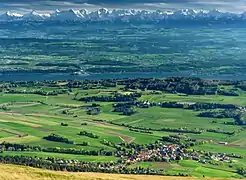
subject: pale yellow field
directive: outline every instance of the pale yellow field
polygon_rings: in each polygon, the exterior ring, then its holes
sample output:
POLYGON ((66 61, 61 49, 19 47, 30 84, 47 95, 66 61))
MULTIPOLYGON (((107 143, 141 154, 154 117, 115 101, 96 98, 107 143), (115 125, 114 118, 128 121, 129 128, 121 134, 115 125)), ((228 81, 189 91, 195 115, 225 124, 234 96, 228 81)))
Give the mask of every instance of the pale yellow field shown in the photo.
MULTIPOLYGON (((185 177, 172 177, 152 176, 130 175, 106 174, 100 173, 80 173, 58 172, 39 169, 28 167, 12 165, 6 165, 0 164, 0 180, 146 180, 196 180, 199 178, 185 177)), ((203 178, 203 180, 213 180, 207 178, 203 178)))

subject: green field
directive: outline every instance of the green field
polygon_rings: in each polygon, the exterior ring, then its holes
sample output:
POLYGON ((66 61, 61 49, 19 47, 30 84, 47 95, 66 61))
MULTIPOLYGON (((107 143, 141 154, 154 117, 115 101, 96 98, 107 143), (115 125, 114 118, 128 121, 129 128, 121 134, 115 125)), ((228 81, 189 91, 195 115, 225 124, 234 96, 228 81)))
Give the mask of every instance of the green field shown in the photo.
MULTIPOLYGON (((204 164, 190 160, 182 160, 165 163, 157 162, 143 162, 131 163, 130 167, 141 167, 157 169, 164 169, 166 175, 174 175, 180 173, 186 173, 190 176, 203 177, 218 177, 225 178, 242 177, 235 172, 238 167, 246 167, 246 155, 245 126, 241 126, 232 124, 225 124, 228 122, 233 122, 234 118, 217 118, 197 117, 204 110, 197 110, 177 108, 164 108, 157 106, 146 108, 135 107, 136 113, 132 115, 122 115, 122 113, 113 111, 113 106, 116 102, 105 102, 101 101, 91 102, 79 101, 77 98, 95 96, 110 96, 116 92, 120 94, 128 94, 132 92, 122 91, 122 85, 113 87, 96 86, 90 89, 76 88, 72 88, 70 92, 56 95, 41 95, 29 93, 13 93, 5 91, 0 93, 0 142, 5 142, 37 146, 44 148, 66 148, 81 149, 91 151, 99 151, 102 149, 106 151, 116 152, 116 148, 102 143, 102 141, 106 140, 115 144, 126 143, 133 143, 141 145, 151 144, 161 140, 163 136, 176 135, 180 135, 180 133, 163 130, 157 130, 163 128, 184 129, 188 128, 193 130, 198 129, 202 129, 205 131, 199 134, 189 133, 181 133, 181 134, 205 143, 191 147, 191 149, 217 153, 233 153, 243 157, 240 159, 233 159, 232 163, 226 162, 219 165, 204 164), (46 140, 42 138, 53 133, 65 137, 74 142, 71 144, 46 140), (100 105, 100 113, 96 115, 92 115, 88 114, 88 108, 95 104, 100 105), (129 127, 140 128, 150 128, 150 133, 133 131, 129 127), (82 131, 97 135, 99 138, 92 138, 88 136, 81 136, 77 134, 82 131), (81 142, 88 142, 88 146, 80 146, 81 142), (232 136, 221 132, 235 132, 232 136), (214 129, 220 132, 210 132, 205 130, 214 129), (227 145, 220 144, 220 142, 227 142, 227 145), (67 124, 67 126, 61 126, 61 123, 67 124)), ((177 93, 160 92, 155 94, 149 90, 136 90, 143 95, 137 99, 157 103, 165 101, 170 102, 190 103, 199 102, 205 103, 232 104, 243 106, 246 104, 246 93, 239 89, 240 96, 206 95, 193 95, 183 96, 177 93)), ((121 158, 112 156, 92 156, 44 152, 22 152, 7 150, 0 154, 1 156, 13 156, 20 155, 43 158, 51 157, 65 159, 74 159, 82 161, 95 162, 115 162, 121 158)), ((37 89, 41 86, 43 91, 52 91, 61 89, 62 88, 49 87, 48 83, 36 87, 32 87, 21 85, 21 87, 11 89, 18 91, 21 89, 28 91, 37 89)))
POLYGON ((150 168, 165 169, 169 175, 173 175, 177 173, 178 172, 188 172, 190 176, 202 177, 202 175, 210 177, 230 178, 234 177, 234 178, 238 177, 235 171, 231 170, 228 168, 221 166, 215 168, 215 167, 207 165, 203 165, 199 163, 197 163, 193 161, 185 160, 187 161, 184 161, 176 163, 163 163, 159 162, 153 163, 149 162, 145 162, 132 165, 132 167, 136 167, 138 166, 148 168, 150 168))
POLYGON ((216 124, 209 123, 215 119, 201 118, 196 115, 200 112, 189 111, 191 110, 176 109, 166 108, 155 107, 151 108, 138 110, 139 111, 137 114, 130 117, 122 118, 114 121, 120 124, 121 123, 128 123, 132 125, 137 126, 148 127, 157 128, 165 124, 166 127, 170 127, 175 128, 181 127, 200 128, 198 127, 214 128, 223 127, 223 129, 228 130, 234 130, 241 127, 229 126, 222 126, 223 122, 228 120, 223 119, 219 119, 219 122, 216 124), (179 120, 182 119, 182 121, 179 120))

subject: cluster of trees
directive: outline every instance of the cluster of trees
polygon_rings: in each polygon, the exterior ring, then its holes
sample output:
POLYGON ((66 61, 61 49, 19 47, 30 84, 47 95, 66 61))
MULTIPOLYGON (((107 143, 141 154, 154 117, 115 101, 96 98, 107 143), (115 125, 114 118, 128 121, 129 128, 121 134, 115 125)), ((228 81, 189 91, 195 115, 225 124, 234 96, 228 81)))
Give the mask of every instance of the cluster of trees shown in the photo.
POLYGON ((218 109, 216 108, 225 109, 237 109, 238 107, 237 105, 231 104, 226 104, 210 103, 196 103, 192 105, 191 105, 189 109, 218 109))
POLYGON ((47 152, 58 153, 71 154, 86 155, 91 155, 95 156, 102 155, 106 155, 106 151, 105 153, 102 149, 102 151, 90 150, 79 149, 69 148, 60 148, 54 147, 56 148, 48 148, 42 149, 42 151, 47 152))
POLYGON ((200 117, 215 118, 236 118, 234 117, 238 116, 239 112, 234 110, 220 110, 218 111, 208 111, 202 112, 197 115, 200 117))
MULTIPOLYGON (((183 93, 189 95, 220 94, 230 96, 238 96, 237 91, 233 89, 229 90, 219 89, 219 85, 234 85, 239 88, 244 89, 245 85, 239 82, 227 81, 205 80, 199 78, 185 77, 171 77, 164 79, 143 78, 131 79, 123 79, 119 80, 115 79, 95 80, 71 81, 64 81, 65 82, 62 86, 55 81, 33 82, 24 82, 8 83, 4 85, 4 88, 8 89, 10 93, 35 93, 43 95, 54 95, 67 93, 73 88, 77 88, 88 89, 100 87, 116 87, 116 85, 124 85, 126 90, 133 89, 149 90, 158 91, 163 91, 173 93, 183 93), (65 88, 54 91, 46 92, 42 90, 38 90, 31 92, 27 92, 14 89, 9 89, 16 87, 34 87, 37 86, 43 86, 65 88)), ((96 98, 89 98, 86 100, 92 101, 96 101, 96 98)), ((110 101, 103 98, 101 98, 105 101, 110 101)))
POLYGON ((100 142, 103 144, 110 147, 115 147, 116 145, 116 144, 109 141, 105 139, 104 139, 100 142))
POLYGON ((235 84, 235 88, 239 88, 244 91, 246 91, 246 83, 244 82, 242 82, 240 83, 236 85, 235 84))
POLYGON ((191 104, 187 104, 176 102, 164 102, 160 104, 161 107, 166 108, 182 108, 196 110, 200 110, 217 109, 222 109, 233 110, 238 109, 238 106, 233 104, 226 104, 210 103, 203 103, 199 102, 191 104))
POLYGON ((68 126, 68 124, 67 123, 63 123, 62 121, 61 126, 68 126))
POLYGON ((122 115, 130 116, 136 113, 137 112, 134 107, 130 107, 130 108, 125 109, 122 111, 122 115))
POLYGON ((133 107, 135 105, 134 102, 127 102, 123 103, 119 103, 113 104, 113 105, 114 110, 112 111, 117 112, 121 112, 125 109, 133 107))
POLYGON ((61 113, 64 115, 70 116, 69 115, 74 117, 78 117, 78 115, 77 115, 72 111, 69 109, 64 109, 64 111, 63 109, 61 113))
POLYGON ((80 106, 65 104, 48 104, 44 102, 40 101, 38 102, 42 103, 41 102, 46 105, 54 106, 62 108, 68 108, 73 109, 82 108, 85 106, 80 106))
POLYGON ((7 105, 1 105, 0 108, 1 109, 5 111, 8 111, 12 109, 7 105))
POLYGON ((176 144, 180 143, 180 139, 179 138, 175 138, 170 136, 164 136, 163 138, 162 136, 162 140, 165 142, 168 142, 176 144))
POLYGON ((228 123, 226 124, 241 125, 246 125, 246 120, 244 120, 244 113, 240 112, 241 111, 231 110, 222 110, 220 111, 208 111, 199 113, 198 116, 202 117, 213 118, 232 118, 234 119, 234 123, 232 122, 233 123, 228 123))
POLYGON ((120 112, 123 114, 121 115, 125 115, 129 116, 134 114, 138 111, 135 110, 134 102, 127 102, 125 103, 121 103, 113 104, 113 112, 120 112))
POLYGON ((137 79, 134 81, 126 85, 126 88, 130 89, 153 90, 157 90, 164 91, 172 93, 182 93, 192 95, 216 94, 217 92, 217 84, 211 81, 205 80, 199 79, 201 78, 181 77, 169 77, 171 78, 163 79, 137 79))
POLYGON ((113 79, 115 80, 108 79, 104 79, 102 80, 71 80, 65 81, 67 80, 61 81, 46 80, 44 81, 27 81, 9 82, 5 83, 0 85, 1 89, 9 90, 10 88, 25 87, 32 87, 30 88, 36 87, 40 88, 41 87, 55 87, 59 88, 68 89, 68 90, 70 93, 72 88, 88 89, 100 87, 107 87, 108 84, 117 84, 117 82, 121 80, 119 80, 113 79))
POLYGON ((142 96, 141 95, 140 93, 133 93, 131 94, 116 94, 112 96, 95 96, 83 97, 78 100, 80 101, 91 102, 95 101, 108 102, 118 102, 129 101, 133 101, 142 96))
POLYGON ((154 133, 148 130, 142 130, 130 128, 129 130, 133 132, 136 132, 149 134, 153 134, 154 133))
POLYGON ((70 148, 62 148, 56 147, 48 148, 44 148, 40 146, 33 146, 20 144, 16 144, 4 142, 0 144, 0 151, 21 151, 40 152, 49 152, 56 153, 73 154, 84 155, 88 155, 99 156, 97 155, 111 156, 115 153, 111 151, 105 151, 104 149, 98 150, 100 151, 94 150, 89 150, 70 148))
POLYGON ((219 129, 206 129, 207 132, 220 133, 220 134, 233 135, 235 134, 235 131, 232 132, 226 131, 219 129))
POLYGON ((42 151, 42 148, 39 146, 34 146, 19 144, 15 144, 6 142, 2 142, 0 145, 0 150, 3 151, 42 151))
POLYGON ((176 135, 168 135, 170 136, 166 136, 162 137, 162 141, 171 143, 176 144, 182 145, 182 146, 186 148, 191 147, 195 145, 201 143, 199 142, 195 139, 192 139, 186 136, 176 135))
POLYGON ((87 114, 90 115, 96 115, 100 114, 100 110, 101 111, 99 107, 92 107, 94 108, 90 108, 87 110, 87 114))
POLYGON ((159 131, 173 132, 180 133, 187 133, 196 134, 200 134, 204 131, 197 129, 192 129, 184 128, 180 127, 182 128, 163 128, 156 130, 159 131))
POLYGON ((51 141, 60 142, 70 144, 74 144, 74 142, 69 140, 69 139, 53 133, 47 136, 43 137, 43 139, 51 141))
POLYGON ((227 96, 239 96, 239 93, 235 91, 229 90, 218 90, 217 94, 227 96))
POLYGON ((77 144, 77 145, 84 146, 89 146, 91 144, 88 142, 83 141, 83 142, 77 144))
POLYGON ((95 134, 85 131, 81 131, 79 134, 79 135, 84 136, 90 137, 91 138, 95 138, 95 139, 99 138, 99 136, 95 134))
POLYGON ((51 87, 59 87, 55 85, 57 84, 57 81, 47 80, 46 80, 44 81, 20 81, 16 82, 18 81, 9 82, 2 84, 1 87, 6 89, 10 88, 25 87, 38 87, 42 86, 51 87))
POLYGON ((184 108, 185 106, 186 105, 176 102, 164 102, 159 105, 163 108, 184 108))
POLYGON ((127 79, 113 79, 91 80, 80 80, 58 81, 63 83, 61 84, 56 81, 46 80, 48 81, 30 81, 14 82, 4 83, 0 88, 23 87, 34 87, 39 86, 57 87, 61 88, 62 87, 67 89, 76 88, 87 89, 99 87, 114 87, 117 85, 121 85, 125 86, 125 89, 149 89, 155 91, 155 90, 175 92, 190 94, 195 93, 200 91, 204 91, 208 93, 215 93, 219 85, 231 85, 242 89, 246 89, 245 83, 243 82, 232 81, 222 80, 206 80, 198 78, 188 77, 172 77, 164 79, 143 78, 127 79))
POLYGON ((234 123, 237 125, 246 125, 246 120, 244 120, 244 114, 240 113, 238 115, 234 117, 234 121, 235 119, 234 123))
POLYGON ((246 177, 246 168, 241 167, 237 169, 237 173, 241 175, 246 177))
POLYGON ((128 149, 134 149, 135 152, 139 152, 143 150, 150 149, 154 149, 152 148, 160 142, 156 141, 155 143, 149 144, 138 144, 133 142, 129 143, 123 142, 119 144, 121 145, 119 146, 124 147, 128 149))
POLYGON ((158 104, 154 102, 149 103, 151 102, 143 101, 137 101, 136 104, 137 107, 140 108, 148 108, 154 106, 156 106, 158 104))
POLYGON ((70 91, 66 89, 56 90, 50 91, 46 91, 41 89, 33 90, 27 91, 29 90, 23 90, 11 89, 7 91, 7 93, 16 94, 35 94, 45 96, 56 96, 60 94, 66 94, 70 91))
POLYGON ((76 80, 72 80, 68 81, 66 85, 65 86, 65 87, 72 88, 78 88, 86 90, 89 89, 96 88, 101 86, 102 88, 103 84, 108 84, 115 83, 117 82, 109 79, 104 79, 106 80, 79 80, 81 81, 76 80))
POLYGON ((66 109, 62 111, 62 114, 67 115, 71 114, 69 110, 67 109, 66 109))

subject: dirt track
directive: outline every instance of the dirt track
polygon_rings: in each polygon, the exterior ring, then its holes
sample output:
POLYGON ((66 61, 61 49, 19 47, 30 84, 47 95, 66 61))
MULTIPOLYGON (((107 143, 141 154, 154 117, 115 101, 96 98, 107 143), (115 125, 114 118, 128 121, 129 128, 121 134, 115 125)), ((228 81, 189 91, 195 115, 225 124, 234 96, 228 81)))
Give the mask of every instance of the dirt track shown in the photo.
POLYGON ((110 131, 108 131, 104 133, 113 135, 118 136, 123 140, 123 141, 128 143, 133 141, 134 139, 134 138, 127 136, 116 132, 110 131))

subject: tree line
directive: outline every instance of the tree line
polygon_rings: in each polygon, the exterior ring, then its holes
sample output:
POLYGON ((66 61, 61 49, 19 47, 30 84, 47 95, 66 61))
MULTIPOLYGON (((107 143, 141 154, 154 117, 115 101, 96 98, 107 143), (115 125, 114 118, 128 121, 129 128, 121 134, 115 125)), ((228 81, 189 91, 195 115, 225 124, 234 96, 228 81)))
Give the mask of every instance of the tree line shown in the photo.
POLYGON ((74 144, 74 142, 70 140, 69 139, 53 133, 49 135, 42 138, 49 141, 62 142, 60 143, 74 144))
POLYGON ((161 107, 166 108, 181 108, 195 110, 200 110, 217 109, 226 109, 233 110, 238 109, 238 106, 233 104, 226 104, 210 103, 204 103, 198 102, 190 104, 181 103, 177 102, 162 102, 160 105, 161 107))
POLYGON ((129 128, 129 131, 141 133, 152 134, 154 133, 148 130, 141 130, 137 129, 129 128))
POLYGON ((99 150, 87 150, 83 149, 67 148, 54 147, 46 148, 39 146, 34 146, 21 144, 17 144, 13 143, 4 142, 0 144, 0 152, 7 151, 24 151, 37 152, 41 152, 60 153, 67 154, 86 155, 90 155, 97 156, 101 155, 106 156, 110 156, 114 155, 114 152, 112 151, 105 151, 103 148, 99 150))
POLYGON ((167 92, 172 93, 182 93, 190 95, 199 95, 212 94, 216 94, 217 92, 217 84, 209 81, 200 79, 201 78, 181 77, 169 77, 171 78, 161 79, 138 79, 133 83, 128 83, 126 86, 127 89, 131 89, 152 90, 158 90, 167 92))
POLYGON ((79 101, 92 102, 96 101, 105 102, 118 102, 129 101, 133 101, 140 97, 141 97, 141 93, 134 93, 130 94, 117 94, 110 96, 95 96, 83 97, 77 100, 79 101))
POLYGON ((82 136, 86 136, 92 138, 98 139, 100 137, 98 135, 85 131, 81 131, 78 135, 82 136))
POLYGON ((218 111, 205 111, 198 114, 199 117, 216 118, 234 118, 241 112, 239 112, 235 110, 220 110, 218 111))
POLYGON ((76 160, 68 160, 52 158, 53 157, 42 158, 26 156, 1 156, 0 154, 0 163, 7 164, 12 164, 30 166, 32 167, 45 169, 58 171, 79 172, 93 172, 110 173, 131 174, 138 174, 159 175, 163 175, 163 172, 158 170, 154 170, 149 168, 144 168, 140 167, 134 168, 129 168, 124 165, 126 164, 120 163, 116 163, 112 162, 108 163, 98 163, 84 162, 76 160))
POLYGON ((50 91, 46 91, 41 89, 33 90, 23 90, 11 89, 9 90, 5 93, 16 94, 35 94, 45 96, 56 96, 60 94, 67 94, 69 91, 66 89, 56 90, 50 91))

